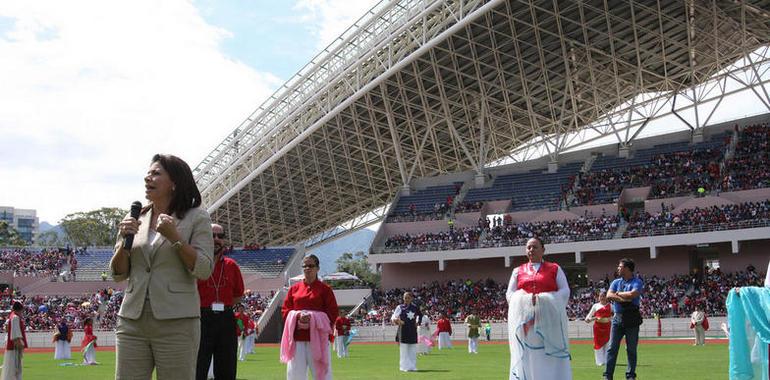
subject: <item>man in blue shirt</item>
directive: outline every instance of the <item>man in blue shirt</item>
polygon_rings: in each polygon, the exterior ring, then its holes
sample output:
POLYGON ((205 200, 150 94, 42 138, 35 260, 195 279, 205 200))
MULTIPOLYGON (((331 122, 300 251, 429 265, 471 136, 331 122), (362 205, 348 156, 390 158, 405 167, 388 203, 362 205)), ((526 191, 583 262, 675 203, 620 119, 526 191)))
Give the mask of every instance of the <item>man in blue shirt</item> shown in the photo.
POLYGON ((619 263, 617 270, 619 277, 613 281, 607 294, 607 299, 611 301, 614 314, 611 325, 610 345, 607 354, 607 361, 604 376, 604 380, 612 380, 621 341, 624 335, 626 339, 628 365, 626 372, 626 380, 636 380, 637 350, 639 331, 639 325, 643 322, 639 309, 643 285, 642 279, 634 274, 635 264, 633 260, 624 257, 619 263))

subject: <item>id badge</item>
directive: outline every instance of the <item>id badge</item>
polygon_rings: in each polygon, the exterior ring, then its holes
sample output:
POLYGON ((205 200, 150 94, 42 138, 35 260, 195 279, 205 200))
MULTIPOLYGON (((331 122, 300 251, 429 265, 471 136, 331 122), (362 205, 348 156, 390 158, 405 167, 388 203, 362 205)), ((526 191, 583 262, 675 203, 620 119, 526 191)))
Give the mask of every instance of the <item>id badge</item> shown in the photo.
POLYGON ((212 311, 220 312, 224 311, 224 304, 220 302, 213 302, 211 308, 212 306, 212 311))

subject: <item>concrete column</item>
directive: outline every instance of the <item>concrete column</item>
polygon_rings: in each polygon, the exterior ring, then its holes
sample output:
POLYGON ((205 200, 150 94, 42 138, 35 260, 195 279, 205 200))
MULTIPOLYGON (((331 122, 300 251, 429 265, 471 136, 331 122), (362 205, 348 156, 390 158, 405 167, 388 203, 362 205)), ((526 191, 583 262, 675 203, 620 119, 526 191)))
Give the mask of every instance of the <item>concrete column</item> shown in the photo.
POLYGON ((692 143, 695 144, 700 143, 704 141, 703 131, 701 129, 697 129, 699 130, 694 131, 692 135, 692 143))
POLYGON ((558 162, 556 161, 552 161, 548 163, 548 173, 556 173, 558 170, 558 162))
POLYGON ((403 196, 409 196, 411 193, 411 189, 409 185, 407 184, 403 184, 400 190, 400 194, 403 196))
POLYGON ((630 147, 627 145, 622 145, 619 147, 618 156, 621 158, 629 158, 630 156, 630 147))
POLYGON ((736 240, 732 240, 731 243, 732 253, 734 254, 738 254, 739 252, 739 242, 736 240))
POLYGON ((439 260, 439 271, 444 271, 445 269, 445 261, 443 260, 439 260))
POLYGON ((657 247, 651 246, 650 249, 650 259, 656 259, 657 257, 658 250, 657 247))
POLYGON ((509 268, 511 265, 511 257, 509 256, 505 256, 504 260, 504 264, 506 268, 509 268))
POLYGON ((578 251, 576 252, 575 253, 575 263, 579 264, 583 262, 583 257, 582 252, 578 251))
POLYGON ((475 187, 483 187, 485 183, 486 177, 484 173, 477 173, 474 178, 475 183, 475 187))

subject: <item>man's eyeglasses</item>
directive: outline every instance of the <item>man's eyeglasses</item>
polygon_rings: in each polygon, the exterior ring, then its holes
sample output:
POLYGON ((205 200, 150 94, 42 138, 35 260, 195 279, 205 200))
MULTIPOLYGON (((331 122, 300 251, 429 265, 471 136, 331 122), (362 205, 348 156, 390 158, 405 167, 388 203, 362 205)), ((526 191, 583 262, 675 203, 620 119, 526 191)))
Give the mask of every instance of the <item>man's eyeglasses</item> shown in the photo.
POLYGON ((317 266, 315 265, 309 264, 306 264, 302 265, 302 267, 303 269, 308 268, 313 268, 317 266))
POLYGON ((224 239, 226 238, 226 234, 224 232, 222 233, 213 233, 213 237, 215 238, 224 239))

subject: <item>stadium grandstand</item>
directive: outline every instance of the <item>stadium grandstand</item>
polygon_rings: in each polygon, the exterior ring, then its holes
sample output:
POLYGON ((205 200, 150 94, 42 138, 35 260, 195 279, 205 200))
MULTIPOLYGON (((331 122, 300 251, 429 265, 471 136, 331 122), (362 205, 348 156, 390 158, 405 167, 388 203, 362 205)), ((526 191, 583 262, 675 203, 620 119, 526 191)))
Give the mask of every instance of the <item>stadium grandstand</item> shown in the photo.
MULTIPOLYGON (((312 60, 226 137, 194 170, 205 206, 236 247, 231 254, 248 272, 254 307, 262 311, 260 341, 276 341, 281 324, 279 306, 290 278, 300 273, 300 259, 308 250, 362 228, 381 223, 367 259, 381 274, 381 287, 350 303, 361 324, 378 324, 392 308, 401 289, 410 288, 436 313, 446 310, 459 320, 472 308, 483 311, 484 319, 500 320, 505 317, 504 289, 513 268, 524 261, 523 243, 534 234, 546 239, 546 258, 563 266, 573 289, 569 316, 581 319, 596 290, 606 286, 620 257, 632 257, 649 284, 644 314, 679 318, 697 304, 708 305, 710 314, 723 314, 727 288, 755 284, 767 264, 770 229, 770 176, 764 164, 770 154, 770 94, 770 2, 764 1, 631 1, 404 0, 380 2, 312 60), (735 114, 737 105, 753 104, 751 111, 735 114)), ((109 258, 109 250, 78 254, 77 282, 94 277, 109 258)))

